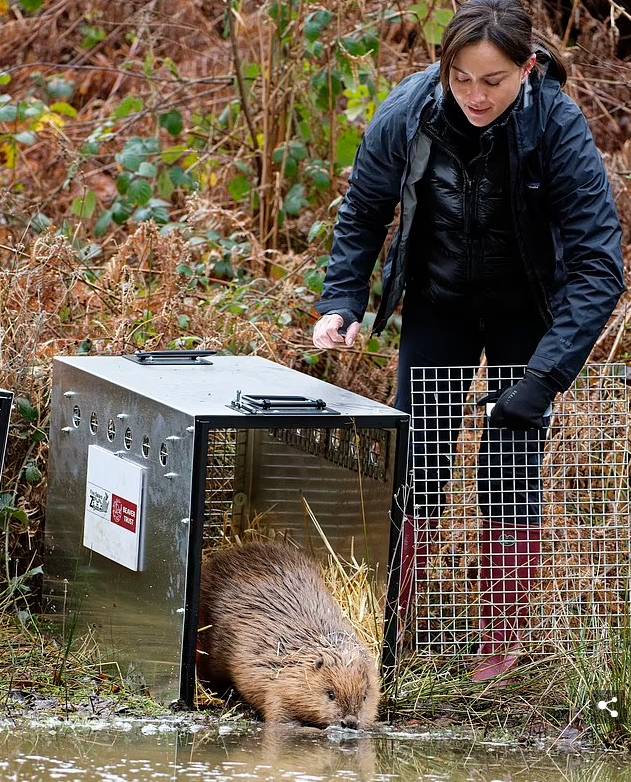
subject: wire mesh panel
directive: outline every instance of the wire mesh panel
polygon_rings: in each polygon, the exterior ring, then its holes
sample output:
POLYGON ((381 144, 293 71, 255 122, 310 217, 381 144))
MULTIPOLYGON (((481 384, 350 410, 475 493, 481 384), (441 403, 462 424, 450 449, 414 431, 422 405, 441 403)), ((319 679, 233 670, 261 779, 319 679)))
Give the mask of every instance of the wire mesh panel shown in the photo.
POLYGON ((243 467, 245 458, 247 433, 243 430, 227 429, 214 429, 209 432, 208 445, 208 456, 205 486, 205 513, 203 541, 204 545, 215 544, 229 536, 233 525, 239 525, 239 478, 243 473, 243 467))
POLYGON ((270 429, 270 435, 302 451, 320 456, 337 465, 356 471, 360 468, 362 475, 382 481, 387 481, 388 450, 390 437, 386 429, 357 429, 349 427, 342 428, 320 429, 303 427, 299 428, 270 429))
POLYGON ((202 546, 212 548, 236 533, 243 534, 254 522, 260 530, 271 529, 278 533, 287 534, 309 546, 321 544, 318 533, 305 510, 304 499, 326 531, 329 542, 336 545, 341 556, 349 556, 354 552, 372 562, 381 562, 385 574, 387 558, 389 511, 392 496, 386 486, 392 483, 394 466, 393 431, 382 428, 304 426, 243 429, 224 428, 209 430, 207 465, 205 484, 205 516, 202 546))
POLYGON ((414 512, 407 522, 413 541, 413 556, 402 564, 412 577, 414 642, 417 651, 449 656, 497 652, 499 648, 518 647, 534 654, 545 654, 580 643, 598 642, 628 619, 631 578, 629 489, 630 485, 629 368, 612 364, 587 366, 569 390, 556 398, 545 428, 518 432, 487 426, 491 407, 479 401, 521 379, 524 366, 412 368, 412 466, 414 512))

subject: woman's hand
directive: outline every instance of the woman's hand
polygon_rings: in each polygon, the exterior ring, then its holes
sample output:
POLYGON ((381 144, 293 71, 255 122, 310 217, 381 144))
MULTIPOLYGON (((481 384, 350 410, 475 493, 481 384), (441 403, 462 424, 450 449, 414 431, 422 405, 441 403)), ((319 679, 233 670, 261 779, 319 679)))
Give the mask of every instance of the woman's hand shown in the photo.
POLYGON ((492 393, 480 400, 477 404, 495 403, 489 419, 489 425, 493 427, 507 428, 513 431, 524 431, 532 429, 545 429, 548 424, 547 417, 550 406, 559 390, 549 379, 533 370, 527 370, 523 378, 502 392, 498 391, 492 393))
POLYGON ((313 342, 316 347, 325 349, 349 347, 353 345, 360 330, 360 323, 355 321, 348 326, 345 336, 339 332, 344 324, 344 320, 342 316, 338 314, 329 314, 321 317, 315 324, 313 336, 313 342))

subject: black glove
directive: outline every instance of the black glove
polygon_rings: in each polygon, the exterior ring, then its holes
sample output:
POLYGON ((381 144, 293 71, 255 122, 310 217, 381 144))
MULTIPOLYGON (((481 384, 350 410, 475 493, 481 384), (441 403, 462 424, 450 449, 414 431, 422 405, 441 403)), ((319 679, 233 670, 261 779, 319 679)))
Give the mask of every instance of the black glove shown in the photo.
POLYGON ((530 429, 543 429, 548 425, 543 416, 559 390, 558 386, 544 375, 535 372, 528 369, 521 380, 501 392, 497 391, 479 400, 478 404, 485 404, 491 402, 495 402, 489 421, 490 426, 507 428, 514 431, 524 431, 530 429))

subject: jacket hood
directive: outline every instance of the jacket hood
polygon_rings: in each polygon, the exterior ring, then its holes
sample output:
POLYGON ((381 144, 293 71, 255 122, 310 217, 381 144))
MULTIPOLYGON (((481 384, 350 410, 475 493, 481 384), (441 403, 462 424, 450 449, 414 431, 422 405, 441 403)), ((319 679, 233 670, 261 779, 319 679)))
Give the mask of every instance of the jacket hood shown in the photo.
POLYGON ((559 69, 554 59, 549 52, 549 51, 542 46, 535 46, 535 53, 538 66, 542 74, 542 78, 547 79, 554 80, 558 82, 561 87, 566 81, 565 76, 564 76, 559 69))

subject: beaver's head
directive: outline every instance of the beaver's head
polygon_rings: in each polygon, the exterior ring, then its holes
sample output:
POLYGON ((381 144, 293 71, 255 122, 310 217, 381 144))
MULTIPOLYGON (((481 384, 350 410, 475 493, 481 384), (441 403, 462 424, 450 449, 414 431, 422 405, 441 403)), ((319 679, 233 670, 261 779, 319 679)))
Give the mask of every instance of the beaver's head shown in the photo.
POLYGON ((375 663, 366 650, 355 642, 338 646, 324 646, 301 656, 299 665, 292 665, 278 679, 278 683, 283 688, 279 695, 282 700, 284 711, 294 719, 306 724, 319 727, 336 726, 355 729, 370 727, 376 719, 379 697, 379 680, 375 663))

